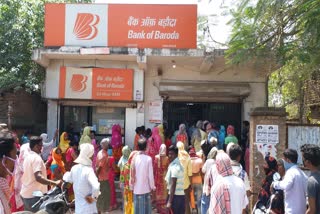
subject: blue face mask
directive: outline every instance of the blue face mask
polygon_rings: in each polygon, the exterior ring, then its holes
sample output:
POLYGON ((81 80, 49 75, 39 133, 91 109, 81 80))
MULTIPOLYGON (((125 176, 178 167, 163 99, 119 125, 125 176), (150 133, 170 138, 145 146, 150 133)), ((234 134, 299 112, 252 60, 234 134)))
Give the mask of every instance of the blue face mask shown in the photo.
POLYGON ((109 156, 112 156, 112 149, 108 149, 107 153, 108 153, 109 156))
POLYGON ((295 165, 294 163, 290 163, 284 160, 284 165, 285 171, 286 171, 291 168, 291 167, 295 165))

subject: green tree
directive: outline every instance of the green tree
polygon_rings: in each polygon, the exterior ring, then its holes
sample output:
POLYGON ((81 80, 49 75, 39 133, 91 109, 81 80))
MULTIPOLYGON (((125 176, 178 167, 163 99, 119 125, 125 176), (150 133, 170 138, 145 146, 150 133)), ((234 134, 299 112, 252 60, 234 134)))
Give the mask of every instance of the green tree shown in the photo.
POLYGON ((3 90, 7 88, 15 88, 22 87, 30 91, 39 90, 39 85, 44 79, 45 73, 43 68, 42 68, 31 60, 32 50, 43 46, 44 26, 44 5, 48 2, 59 2, 76 3, 80 2, 87 3, 92 2, 88 0, 79 1, 75 0, 67 1, 24 0, 1 0, 0 5, 0 85, 0 89, 3 90))
POLYGON ((232 33, 227 54, 230 63, 238 64, 251 60, 260 63, 267 64, 273 72, 269 77, 269 85, 270 101, 278 105, 286 107, 292 117, 298 117, 301 122, 304 111, 304 92, 303 88, 305 80, 313 78, 319 73, 320 52, 320 0, 259 0, 255 1, 251 0, 241 0, 236 10, 232 11, 233 20, 229 23, 232 25, 232 33))

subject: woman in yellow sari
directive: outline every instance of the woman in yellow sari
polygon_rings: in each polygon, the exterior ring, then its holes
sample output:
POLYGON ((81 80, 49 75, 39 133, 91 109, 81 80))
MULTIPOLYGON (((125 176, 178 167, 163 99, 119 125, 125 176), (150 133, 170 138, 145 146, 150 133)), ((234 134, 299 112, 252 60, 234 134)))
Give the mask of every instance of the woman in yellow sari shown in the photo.
POLYGON ((62 153, 65 154, 65 153, 69 147, 70 139, 69 141, 67 132, 63 132, 60 137, 59 147, 60 147, 62 153))

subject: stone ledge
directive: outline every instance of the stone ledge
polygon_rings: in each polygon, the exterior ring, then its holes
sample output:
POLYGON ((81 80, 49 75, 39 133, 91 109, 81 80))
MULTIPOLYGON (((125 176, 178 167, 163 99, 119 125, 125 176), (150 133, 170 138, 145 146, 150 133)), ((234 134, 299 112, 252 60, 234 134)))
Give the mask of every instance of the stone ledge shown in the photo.
POLYGON ((269 107, 258 107, 254 109, 253 110, 250 114, 252 116, 273 116, 286 117, 287 115, 285 108, 269 107))

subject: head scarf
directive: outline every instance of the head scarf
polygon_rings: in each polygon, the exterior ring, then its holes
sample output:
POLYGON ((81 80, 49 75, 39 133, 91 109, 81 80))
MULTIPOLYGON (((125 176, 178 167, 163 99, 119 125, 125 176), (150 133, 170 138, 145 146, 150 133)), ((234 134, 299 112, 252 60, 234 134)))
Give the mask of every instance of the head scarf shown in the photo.
POLYGON ((217 154, 216 161, 216 167, 218 172, 222 177, 220 177, 212 188, 211 192, 212 194, 210 204, 210 209, 215 213, 226 213, 230 214, 231 212, 230 195, 229 188, 228 184, 224 181, 223 177, 224 177, 232 175, 233 173, 229 156, 225 153, 220 152, 217 154))
POLYGON ((159 134, 161 138, 163 144, 165 142, 164 129, 164 128, 163 124, 161 124, 157 126, 158 128, 159 134))
POLYGON ((207 159, 215 159, 217 155, 218 149, 215 147, 213 147, 210 151, 207 157, 207 159))
POLYGON ((198 157, 194 148, 192 148, 189 150, 189 154, 191 158, 198 157))
POLYGON ((91 145, 90 131, 91 133, 91 127, 87 126, 86 126, 83 131, 82 135, 80 139, 79 145, 81 145, 85 143, 90 143, 91 145))
POLYGON ((159 152, 159 156, 166 156, 166 145, 165 144, 161 144, 159 152))
POLYGON ((48 140, 48 135, 46 133, 42 133, 40 136, 42 139, 43 144, 48 143, 49 139, 48 140))
POLYGON ((180 124, 179 126, 179 130, 178 134, 183 134, 187 135, 186 131, 186 127, 185 124, 180 124))
POLYGON ((228 125, 227 130, 227 135, 234 135, 234 133, 235 131, 233 126, 232 125, 228 125))
POLYGON ((67 152, 66 151, 69 147, 69 145, 70 141, 68 140, 63 139, 65 138, 65 135, 67 135, 67 132, 63 132, 60 137, 59 147, 61 148, 62 152, 63 153, 67 152))
POLYGON ((231 161, 229 157, 226 153, 221 153, 223 152, 219 153, 218 153, 216 157, 216 166, 219 174, 224 177, 227 176, 229 176, 233 174, 231 163, 231 161))
POLYGON ((118 124, 115 125, 114 126, 113 124, 112 129, 111 146, 114 148, 119 148, 122 144, 121 128, 122 127, 118 124))
POLYGON ((103 138, 100 143, 102 146, 102 144, 105 145, 109 145, 110 141, 110 139, 108 138, 103 138))
POLYGON ((158 153, 161 145, 163 143, 161 137, 159 133, 159 129, 158 127, 154 127, 152 130, 152 136, 151 136, 153 140, 155 146, 156 152, 157 150, 156 154, 158 153))
POLYGON ((184 147, 184 143, 183 143, 179 141, 178 143, 177 141, 178 155, 178 156, 182 166, 184 166, 188 163, 187 162, 190 158, 189 154, 185 151, 184 147))
POLYGON ((92 166, 92 162, 91 157, 92 157, 94 153, 94 149, 93 145, 88 143, 83 143, 85 144, 80 145, 80 153, 78 157, 74 162, 77 163, 87 166, 92 166))
POLYGON ((59 166, 60 169, 62 173, 65 173, 65 168, 64 163, 62 159, 62 154, 57 154, 56 152, 58 148, 59 147, 57 147, 53 149, 52 152, 52 156, 53 162, 52 160, 52 165, 57 164, 55 165, 59 166))
POLYGON ((119 161, 118 164, 118 166, 121 170, 128 161, 131 151, 130 147, 126 145, 126 147, 125 145, 122 149, 122 156, 119 161))

